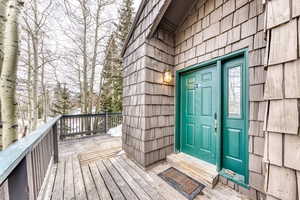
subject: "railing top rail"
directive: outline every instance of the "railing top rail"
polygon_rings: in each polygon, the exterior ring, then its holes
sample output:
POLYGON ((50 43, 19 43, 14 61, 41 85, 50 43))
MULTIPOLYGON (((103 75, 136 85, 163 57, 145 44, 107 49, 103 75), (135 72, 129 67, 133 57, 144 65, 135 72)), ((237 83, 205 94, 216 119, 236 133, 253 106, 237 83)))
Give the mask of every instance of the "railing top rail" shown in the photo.
POLYGON ((102 113, 86 114, 66 114, 62 116, 65 117, 86 117, 101 116, 105 116, 106 114, 109 115, 120 115, 123 113, 111 113, 107 112, 107 113, 104 112, 102 113))
POLYGON ((48 132, 53 126, 61 117, 62 116, 57 116, 49 122, 43 125, 29 135, 19 140, 13 144, 11 145, 6 149, 2 151, 0 151, 0 185, 6 180, 9 175, 34 146, 40 142, 46 135, 48 132))

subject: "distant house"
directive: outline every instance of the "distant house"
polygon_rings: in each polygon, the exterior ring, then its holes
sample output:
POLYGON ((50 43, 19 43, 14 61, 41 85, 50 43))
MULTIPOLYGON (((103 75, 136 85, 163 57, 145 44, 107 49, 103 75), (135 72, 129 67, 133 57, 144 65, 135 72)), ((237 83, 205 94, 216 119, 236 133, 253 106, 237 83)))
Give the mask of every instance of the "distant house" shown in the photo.
POLYGON ((220 176, 219 180, 254 199, 278 199, 295 200, 300 198, 300 147, 299 124, 300 72, 300 20, 300 0, 143 0, 138 11, 133 27, 123 50, 124 66, 123 72, 124 80, 123 105, 124 109, 123 130, 123 147, 129 156, 143 167, 147 167, 167 157, 174 152, 182 152, 214 165, 220 176))

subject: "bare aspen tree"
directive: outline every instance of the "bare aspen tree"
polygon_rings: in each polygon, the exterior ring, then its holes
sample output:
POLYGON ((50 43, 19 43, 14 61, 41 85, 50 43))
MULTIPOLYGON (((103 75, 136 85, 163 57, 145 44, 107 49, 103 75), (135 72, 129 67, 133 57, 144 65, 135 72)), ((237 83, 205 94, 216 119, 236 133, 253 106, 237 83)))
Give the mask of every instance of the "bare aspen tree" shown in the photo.
POLYGON ((68 57, 73 57, 74 52, 77 51, 77 59, 67 59, 72 62, 67 62, 67 65, 75 69, 78 79, 77 83, 80 90, 80 96, 81 112, 84 113, 93 112, 94 102, 95 87, 94 88, 97 74, 95 73, 99 70, 101 63, 101 44, 104 45, 103 40, 109 35, 103 32, 105 25, 112 21, 112 19, 105 19, 102 14, 102 12, 107 6, 112 4, 114 0, 97 0, 93 1, 89 0, 81 0, 69 1, 64 1, 65 13, 70 23, 68 30, 64 30, 65 35, 74 45, 68 45, 67 49, 71 49, 68 53, 68 57))
POLYGON ((32 109, 32 101, 31 96, 32 98, 31 81, 32 68, 31 59, 31 37, 29 31, 27 31, 27 53, 28 57, 27 66, 27 81, 26 85, 27 87, 28 109, 27 113, 28 113, 27 119, 29 119, 28 122, 28 128, 31 130, 32 109))
MULTIPOLYGON (((53 56, 51 55, 49 59, 45 59, 44 55, 46 50, 45 45, 45 33, 47 29, 47 21, 52 8, 52 0, 45 2, 37 0, 32 0, 27 3, 26 8, 24 12, 23 23, 24 28, 27 33, 27 50, 27 80, 28 106, 28 121, 29 131, 36 130, 39 116, 39 109, 46 111, 45 106, 46 95, 45 90, 46 87, 44 78, 45 66, 53 56), (39 94, 40 90, 42 94, 41 99, 39 94), (39 104, 42 103, 42 106, 39 104)), ((47 119, 44 112, 42 114, 44 121, 47 119)))
POLYGON ((17 0, 9 0, 8 5, 7 16, 7 20, 4 35, 4 58, 2 68, 0 83, 0 96, 2 104, 1 110, 3 123, 3 147, 4 149, 13 142, 17 140, 17 122, 16 113, 17 105, 15 97, 16 91, 16 77, 17 69, 19 33, 18 32, 18 24, 19 8, 23 3, 17 0))
POLYGON ((82 87, 83 91, 82 96, 83 94, 83 109, 82 113, 87 113, 88 101, 88 97, 87 90, 88 92, 87 72, 88 64, 87 45, 87 39, 88 19, 87 0, 82 0, 80 1, 79 1, 81 9, 83 22, 83 44, 82 50, 83 48, 83 85, 82 87))
MULTIPOLYGON (((0 0, 0 75, 1 77, 2 65, 4 57, 3 41, 5 28, 6 18, 6 14, 7 4, 8 0, 0 0)), ((2 148, 2 127, 0 127, 0 151, 2 148)), ((0 126, 2 126, 2 122, 1 111, 0 114, 0 126)), ((1 99, 0 101, 0 111, 1 109, 1 99)))
MULTIPOLYGON (((89 89, 89 95, 92 96, 94 91, 94 83, 95 75, 96 61, 98 53, 99 40, 98 36, 99 34, 100 24, 100 20, 101 4, 101 0, 97 0, 97 9, 95 19, 95 23, 94 40, 93 54, 91 66, 92 70, 91 75, 89 89)), ((90 99, 89 108, 89 113, 92 113, 93 103, 92 98, 88 98, 90 99)))
POLYGON ((0 0, 0 75, 1 73, 1 69, 4 57, 3 46, 3 41, 5 28, 6 18, 6 12, 7 4, 8 0, 0 0))
POLYGON ((37 91, 38 83, 39 63, 38 52, 39 52, 38 48, 39 44, 39 29, 40 31, 38 24, 38 13, 37 0, 33 0, 33 4, 34 20, 34 27, 32 31, 32 38, 33 58, 33 69, 32 92, 32 130, 35 130, 37 126, 38 114, 38 100, 37 91))

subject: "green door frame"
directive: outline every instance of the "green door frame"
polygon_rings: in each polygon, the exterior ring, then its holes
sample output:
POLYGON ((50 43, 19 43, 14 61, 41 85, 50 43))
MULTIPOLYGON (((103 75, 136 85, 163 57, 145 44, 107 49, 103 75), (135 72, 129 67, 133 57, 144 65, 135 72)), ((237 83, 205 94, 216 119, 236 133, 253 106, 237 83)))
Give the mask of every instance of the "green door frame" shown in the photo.
MULTIPOLYGON (((222 76, 221 61, 226 60, 240 56, 244 56, 244 63, 245 69, 243 71, 245 78, 245 83, 243 88, 246 92, 245 98, 247 101, 245 108, 246 115, 245 124, 245 128, 247 136, 245 139, 246 140, 245 151, 248 152, 249 138, 248 140, 249 122, 249 82, 248 63, 249 59, 248 52, 248 47, 217 58, 208 61, 193 65, 189 67, 176 71, 176 86, 175 109, 175 152, 181 152, 181 140, 180 135, 181 129, 180 125, 181 123, 180 114, 180 110, 181 76, 182 73, 195 70, 204 67, 214 64, 217 66, 218 85, 217 90, 217 96, 219 97, 217 100, 217 112, 218 122, 221 122, 222 115, 221 114, 222 104, 221 97, 222 89, 221 91, 222 81, 222 76)), ((216 144, 216 161, 217 171, 220 172, 222 168, 221 163, 221 144, 221 123, 218 123, 217 131, 216 144)), ((246 161, 246 169, 244 183, 239 182, 234 180, 233 181, 243 186, 247 187, 249 180, 249 154, 247 152, 245 163, 246 161)))

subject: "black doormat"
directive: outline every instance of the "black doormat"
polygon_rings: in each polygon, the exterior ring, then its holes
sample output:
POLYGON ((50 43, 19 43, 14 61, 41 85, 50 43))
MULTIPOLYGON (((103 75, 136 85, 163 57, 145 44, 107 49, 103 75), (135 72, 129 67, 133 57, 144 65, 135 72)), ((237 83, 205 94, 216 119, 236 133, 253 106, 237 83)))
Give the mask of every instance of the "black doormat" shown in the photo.
POLYGON ((197 181, 190 177, 173 167, 171 167, 157 175, 160 177, 179 192, 184 195, 184 196, 190 200, 193 200, 205 187, 205 186, 197 181))

